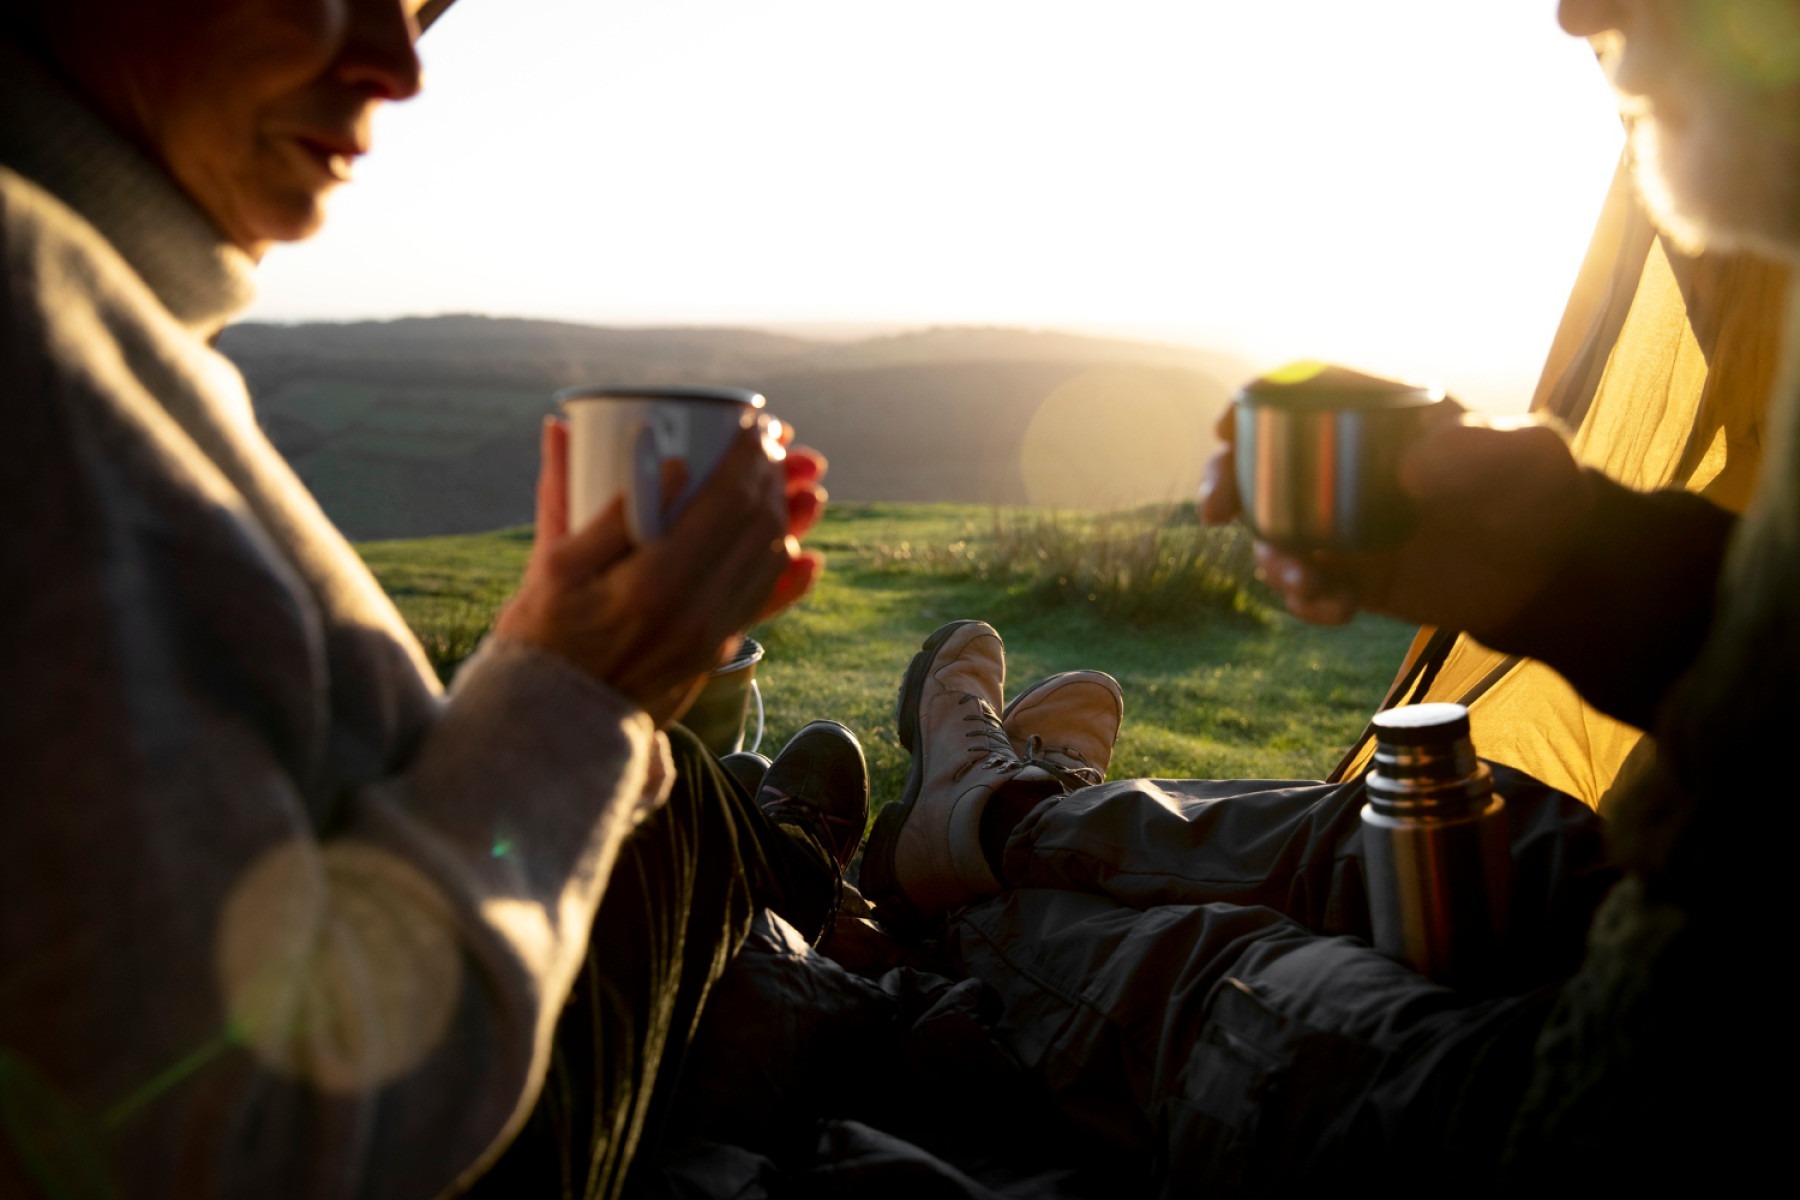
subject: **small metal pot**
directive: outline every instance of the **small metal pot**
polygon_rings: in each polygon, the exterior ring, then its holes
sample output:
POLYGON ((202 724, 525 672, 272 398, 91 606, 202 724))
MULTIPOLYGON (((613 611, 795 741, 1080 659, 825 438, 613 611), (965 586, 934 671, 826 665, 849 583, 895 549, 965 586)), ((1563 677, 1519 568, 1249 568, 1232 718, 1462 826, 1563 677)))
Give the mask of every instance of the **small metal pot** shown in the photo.
POLYGON ((682 723, 718 756, 744 749, 749 714, 753 706, 757 717, 754 740, 749 748, 754 751, 761 745, 764 729, 762 701, 754 672, 766 653, 760 643, 746 634, 731 660, 712 671, 702 690, 682 719, 682 723))
POLYGON ((1284 368, 1245 385, 1234 398, 1236 481, 1244 520, 1259 539, 1289 551, 1369 552, 1393 547, 1403 541, 1413 527, 1413 506, 1396 481, 1399 460, 1407 445, 1443 413, 1444 397, 1440 389, 1385 380, 1325 364, 1305 363, 1284 368))

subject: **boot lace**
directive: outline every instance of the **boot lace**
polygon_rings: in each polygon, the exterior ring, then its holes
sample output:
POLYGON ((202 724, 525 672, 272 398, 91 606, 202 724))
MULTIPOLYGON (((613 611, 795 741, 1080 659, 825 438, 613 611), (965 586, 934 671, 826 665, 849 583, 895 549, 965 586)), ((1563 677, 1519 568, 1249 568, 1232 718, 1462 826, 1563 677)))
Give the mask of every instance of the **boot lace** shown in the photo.
POLYGON ((839 856, 844 838, 860 839, 862 830, 845 817, 825 812, 819 805, 804 797, 777 794, 764 799, 773 789, 766 789, 758 796, 758 806, 773 824, 802 832, 804 840, 810 839, 828 862, 832 886, 832 894, 827 904, 819 932, 811 940, 812 947, 822 950, 831 938, 844 903, 847 884, 839 856))
POLYGON ((1004 773, 1014 772, 1026 765, 1015 754, 997 713, 986 701, 973 694, 966 694, 957 701, 960 706, 974 702, 975 710, 962 716, 962 721, 974 724, 975 728, 965 731, 965 737, 973 743, 967 747, 969 757, 952 775, 953 781, 959 781, 971 770, 979 767, 1004 773))
POLYGON ((1028 738, 1023 758, 1025 763, 1039 768, 1053 775, 1069 789, 1098 784, 1104 780, 1104 772, 1095 766, 1078 750, 1067 746, 1046 746, 1039 735, 1033 733, 1028 738))

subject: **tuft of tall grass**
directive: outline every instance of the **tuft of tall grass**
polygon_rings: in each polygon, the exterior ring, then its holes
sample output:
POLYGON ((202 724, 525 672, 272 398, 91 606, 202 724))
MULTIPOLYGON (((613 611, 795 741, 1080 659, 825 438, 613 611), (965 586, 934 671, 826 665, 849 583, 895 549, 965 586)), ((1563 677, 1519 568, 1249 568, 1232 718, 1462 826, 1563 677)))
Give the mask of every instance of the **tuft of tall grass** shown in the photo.
POLYGON ((469 657, 491 629, 497 615, 498 603, 469 600, 458 604, 433 606, 428 612, 409 614, 409 619, 431 665, 441 681, 447 685, 462 662, 469 657))
POLYGON ((884 573, 922 574, 997 584, 1017 602, 1043 607, 1079 607, 1141 625, 1184 622, 1201 613, 1261 620, 1270 611, 1255 581, 1251 537, 1239 527, 1211 528, 1200 525, 1190 507, 1183 504, 1095 514, 1075 514, 1045 510, 995 510, 987 528, 967 527, 943 543, 881 542, 870 548, 870 566, 884 573))

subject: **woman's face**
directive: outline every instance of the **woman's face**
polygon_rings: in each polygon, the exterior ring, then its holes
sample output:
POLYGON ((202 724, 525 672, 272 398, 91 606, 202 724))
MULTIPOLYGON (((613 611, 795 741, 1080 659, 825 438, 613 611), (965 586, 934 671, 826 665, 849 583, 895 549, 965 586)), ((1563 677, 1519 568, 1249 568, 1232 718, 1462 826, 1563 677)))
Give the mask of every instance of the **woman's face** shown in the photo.
POLYGON ((370 149, 372 115, 382 102, 410 98, 421 86, 421 68, 414 49, 421 0, 76 0, 50 21, 49 42, 61 65, 113 121, 158 157, 167 170, 234 243, 258 256, 273 242, 304 239, 322 224, 324 196, 349 177, 353 161, 370 149))

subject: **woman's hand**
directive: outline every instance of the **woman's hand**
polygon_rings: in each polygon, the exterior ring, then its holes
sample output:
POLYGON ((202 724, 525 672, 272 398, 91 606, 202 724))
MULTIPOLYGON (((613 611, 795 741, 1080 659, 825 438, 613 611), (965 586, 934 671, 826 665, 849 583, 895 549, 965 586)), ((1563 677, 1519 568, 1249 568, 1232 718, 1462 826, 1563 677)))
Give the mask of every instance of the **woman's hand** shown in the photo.
POLYGON ((796 542, 817 524, 829 495, 821 483, 828 469, 828 460, 810 448, 790 445, 794 428, 785 422, 779 422, 778 443, 786 452, 781 461, 786 508, 789 563, 753 623, 766 619, 796 602, 810 590, 823 568, 824 557, 816 552, 801 552, 796 542))
POLYGON ((520 590, 499 616, 496 630, 561 656, 645 707, 660 728, 681 715, 709 671, 730 655, 745 627, 804 596, 823 566, 819 556, 800 552, 797 539, 822 512, 824 460, 806 450, 785 451, 762 424, 742 431, 663 537, 642 546, 630 545, 621 501, 616 501, 583 529, 568 530, 567 484, 568 434, 565 424, 551 418, 544 426, 535 544, 520 590))
MULTIPOLYGON (((1282 595, 1291 613, 1314 623, 1339 625, 1363 610, 1482 635, 1504 628, 1546 586, 1581 542, 1594 506, 1594 481, 1579 468, 1563 436, 1551 425, 1499 428, 1452 420, 1427 430, 1403 456, 1398 474, 1402 488, 1417 504, 1418 524, 1409 539, 1395 550, 1367 555, 1291 554, 1259 541, 1256 548, 1258 574, 1282 595)), ((1207 466, 1200 501, 1201 519, 1217 525, 1239 516, 1230 410, 1216 427, 1222 443, 1207 466)))

